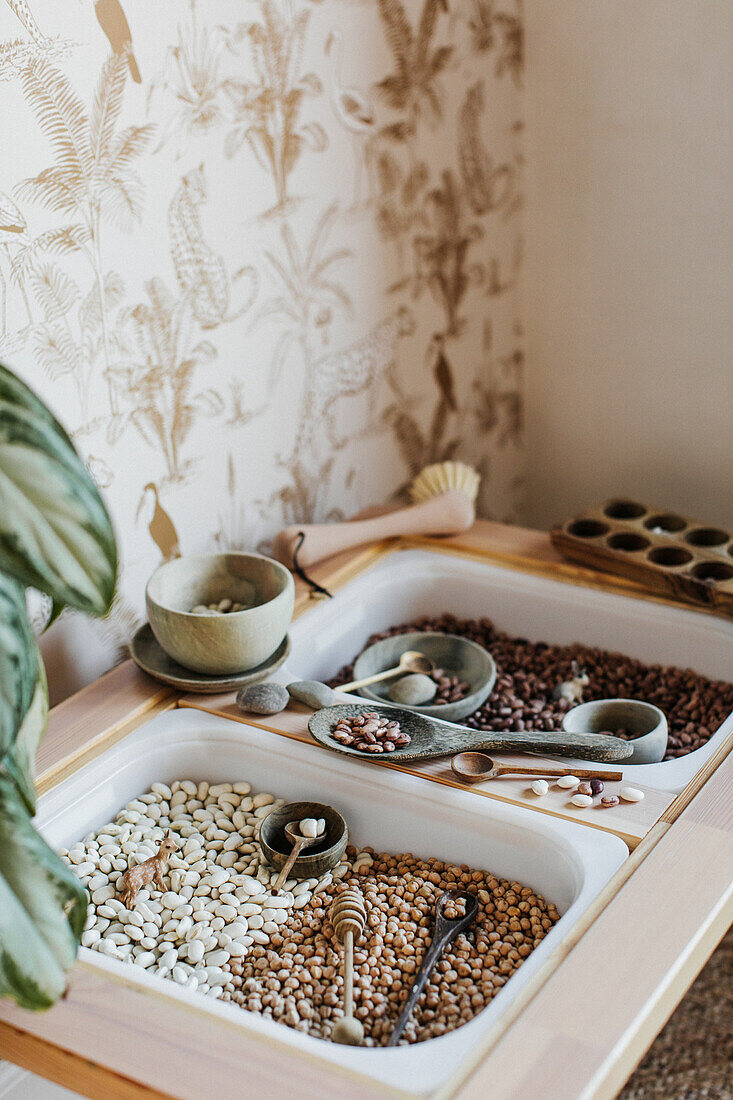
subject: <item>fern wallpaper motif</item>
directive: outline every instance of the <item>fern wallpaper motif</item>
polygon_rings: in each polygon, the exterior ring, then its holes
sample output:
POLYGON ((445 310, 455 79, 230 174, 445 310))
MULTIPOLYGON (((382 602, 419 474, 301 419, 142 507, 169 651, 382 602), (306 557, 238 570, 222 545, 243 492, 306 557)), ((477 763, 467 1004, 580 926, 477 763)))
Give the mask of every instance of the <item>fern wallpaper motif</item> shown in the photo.
POLYGON ((144 581, 159 562, 183 551, 260 546, 285 523, 341 517, 401 490, 426 463, 458 456, 482 469, 482 513, 512 518, 521 495, 523 350, 520 300, 522 172, 522 22, 515 0, 70 0, 0 0, 0 137, 0 358, 42 393, 68 428, 111 506, 121 544, 123 567, 119 598, 108 621, 98 626, 63 618, 53 629, 52 649, 70 644, 77 664, 65 678, 68 689, 110 665, 142 617, 144 581), (101 630, 93 647, 78 640, 101 630))

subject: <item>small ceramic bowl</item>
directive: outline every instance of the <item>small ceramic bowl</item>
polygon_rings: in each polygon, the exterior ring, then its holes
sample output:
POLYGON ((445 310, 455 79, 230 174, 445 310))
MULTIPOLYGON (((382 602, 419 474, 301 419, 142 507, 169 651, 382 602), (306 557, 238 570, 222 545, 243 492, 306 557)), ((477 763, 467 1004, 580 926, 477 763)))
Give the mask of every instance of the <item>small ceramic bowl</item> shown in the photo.
POLYGON ((627 742, 633 747, 632 755, 623 761, 623 765, 657 763, 663 759, 667 748, 668 728, 666 717, 658 707, 643 701, 630 699, 610 699, 585 702, 567 711, 561 725, 566 732, 579 733, 598 733, 606 731, 614 732, 619 729, 624 729, 637 735, 627 742))
POLYGON ((263 856, 269 864, 279 871, 283 868, 293 849, 285 836, 284 829, 288 823, 306 818, 323 818, 326 822, 325 836, 315 845, 306 849, 296 860, 291 871, 293 877, 301 879, 316 877, 335 867, 343 858, 348 842, 348 829, 344 817, 330 805, 313 802, 293 802, 274 810, 263 819, 260 826, 258 839, 263 856))
MULTIPOLYGON (((493 658, 483 647, 463 637, 444 633, 412 632, 391 637, 375 643, 358 656, 354 666, 354 680, 361 679, 398 665, 401 653, 411 650, 423 653, 438 667, 470 684, 470 692, 465 698, 455 702, 436 706, 430 703, 418 706, 399 705, 401 709, 415 711, 428 716, 449 721, 458 721, 477 710, 490 694, 496 679, 497 671, 493 658)), ((359 695, 381 702, 391 703, 389 689, 394 680, 373 684, 357 690, 359 695)))
POLYGON ((294 601, 294 583, 290 572, 280 563, 260 555, 234 552, 181 557, 161 565, 149 580, 146 590, 146 605, 151 628, 160 646, 180 665, 196 672, 218 676, 238 673, 254 668, 270 658, 284 640, 292 616, 294 601), (206 615, 191 612, 198 604, 209 604, 227 598, 249 605, 243 611, 206 615))

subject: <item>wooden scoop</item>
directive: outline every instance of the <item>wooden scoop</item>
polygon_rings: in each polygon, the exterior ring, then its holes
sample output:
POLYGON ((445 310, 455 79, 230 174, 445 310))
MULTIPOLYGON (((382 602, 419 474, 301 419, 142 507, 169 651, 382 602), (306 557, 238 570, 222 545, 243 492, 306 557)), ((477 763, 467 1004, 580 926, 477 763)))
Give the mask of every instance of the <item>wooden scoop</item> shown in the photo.
POLYGON ((342 692, 349 692, 376 682, 407 673, 417 673, 428 674, 432 672, 435 667, 433 661, 420 652, 407 650, 400 656, 398 666, 343 685, 339 685, 338 690, 342 692))
POLYGON ((324 708, 311 715, 308 725, 312 737, 326 748, 369 762, 401 763, 452 755, 467 750, 515 751, 564 756, 603 762, 621 761, 631 756, 633 749, 631 743, 611 735, 570 733, 565 731, 543 732, 500 732, 478 731, 389 705, 364 702, 338 705, 324 708), (338 743, 333 736, 339 718, 351 718, 359 716, 366 712, 374 712, 399 722, 402 731, 410 736, 412 742, 389 753, 372 755, 338 743))
POLYGON ((451 769, 458 778, 465 782, 478 782, 492 779, 505 775, 528 775, 542 777, 559 777, 570 775, 583 779, 595 778, 610 782, 623 780, 623 773, 619 771, 554 767, 550 765, 532 767, 519 765, 498 764, 487 755, 480 752, 467 751, 455 755, 451 762, 451 769))
POLYGON ((282 887, 300 853, 305 849, 314 845, 323 839, 323 834, 313 837, 303 836, 300 832, 300 821, 292 821, 285 826, 284 832, 286 837, 293 845, 291 853, 279 874, 272 889, 272 893, 276 895, 282 887))
POLYGON ((433 937, 422 964, 416 975, 406 1001, 386 1046, 391 1047, 397 1045, 412 1012, 427 982, 431 972, 438 961, 443 951, 459 934, 468 930, 475 920, 478 910, 478 898, 467 890, 459 892, 445 892, 438 900, 436 905, 433 937), (466 910, 462 916, 446 917, 445 912, 447 904, 461 900, 466 910))

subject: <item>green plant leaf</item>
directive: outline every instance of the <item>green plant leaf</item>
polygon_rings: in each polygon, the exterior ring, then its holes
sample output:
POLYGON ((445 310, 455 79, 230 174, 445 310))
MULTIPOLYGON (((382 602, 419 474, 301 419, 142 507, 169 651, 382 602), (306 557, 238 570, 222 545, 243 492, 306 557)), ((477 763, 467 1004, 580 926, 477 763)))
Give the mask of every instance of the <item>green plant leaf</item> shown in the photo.
POLYGON ((74 961, 87 910, 87 892, 71 871, 48 846, 36 831, 13 783, 0 773, 0 995, 11 995, 23 1008, 38 1009, 50 1006, 64 992, 64 972, 74 961))
POLYGON ((27 616, 24 589, 15 581, 0 572, 0 764, 13 748, 17 734, 32 702, 37 681, 39 664, 37 647, 27 616))
POLYGON ((96 615, 106 614, 113 598, 117 567, 115 542, 111 522, 94 483, 63 429, 36 396, 6 369, 0 365, 0 567, 23 585, 37 587, 59 603, 96 615))
POLYGON ((15 743, 0 761, 15 784, 30 814, 35 813, 35 757, 46 728, 49 708, 47 681, 40 653, 36 649, 37 663, 37 680, 32 700, 15 739, 15 743))

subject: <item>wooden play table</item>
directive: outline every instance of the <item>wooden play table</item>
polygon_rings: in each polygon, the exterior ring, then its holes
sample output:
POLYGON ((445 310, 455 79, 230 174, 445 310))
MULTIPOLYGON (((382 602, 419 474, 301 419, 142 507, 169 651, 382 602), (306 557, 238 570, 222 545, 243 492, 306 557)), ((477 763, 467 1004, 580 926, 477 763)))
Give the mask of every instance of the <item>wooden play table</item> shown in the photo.
MULTIPOLYGON (((613 1097, 623 1085, 733 921, 733 733, 678 797, 655 791, 613 827, 631 848, 628 860, 447 1086, 432 1097, 566 1100, 613 1097)), ((0 1002, 0 1057, 98 1100, 149 1097, 214 1100, 245 1096, 306 1100, 372 1100, 392 1092, 371 1081, 217 1019, 195 1009, 103 975, 80 961, 70 974, 67 996, 48 1013, 26 1013, 7 1001, 0 1002)), ((182 696, 143 675, 129 660, 54 709, 37 761, 39 793, 43 793, 110 744, 156 714, 181 705, 235 716, 231 697, 182 696)), ((467 534, 451 540, 413 540, 373 546, 335 558, 313 571, 318 580, 336 589, 385 553, 405 546, 438 549, 515 569, 649 599, 636 585, 563 562, 544 533, 481 521, 467 534)), ((272 731, 273 736, 307 738, 304 714, 286 712, 273 718, 246 721, 272 731)), ((443 762, 413 769, 426 782, 453 782, 443 762)), ((309 596, 299 585, 295 614, 308 613, 309 596)), ((486 788, 475 792, 477 797, 494 797, 486 788)))

